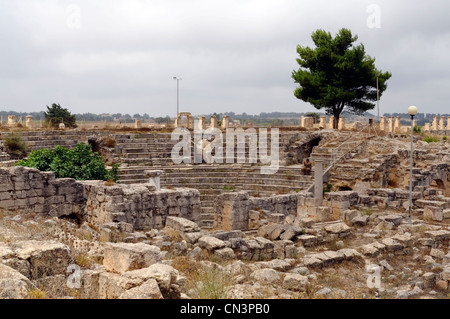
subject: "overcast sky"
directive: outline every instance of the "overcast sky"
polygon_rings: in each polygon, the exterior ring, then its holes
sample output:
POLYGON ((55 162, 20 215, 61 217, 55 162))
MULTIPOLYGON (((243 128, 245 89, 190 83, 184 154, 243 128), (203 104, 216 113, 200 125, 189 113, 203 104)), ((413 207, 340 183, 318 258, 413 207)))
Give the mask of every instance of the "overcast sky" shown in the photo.
POLYGON ((376 1, 350 0, 341 1, 315 0, 109 0, 0 0, 0 110, 26 112, 44 111, 46 106, 56 102, 67 108, 73 113, 147 113, 151 116, 176 116, 176 82, 173 77, 180 77, 180 111, 187 111, 196 115, 225 112, 256 114, 263 112, 304 112, 315 111, 313 107, 295 98, 293 92, 296 86, 291 77, 292 71, 298 68, 296 48, 298 44, 312 46, 311 33, 320 28, 335 34, 342 27, 348 28, 359 37, 357 43, 363 43, 368 54, 376 59, 376 68, 393 73, 380 103, 380 113, 406 112, 409 105, 416 104, 421 113, 450 113, 450 0, 419 1, 415 0, 376 1))

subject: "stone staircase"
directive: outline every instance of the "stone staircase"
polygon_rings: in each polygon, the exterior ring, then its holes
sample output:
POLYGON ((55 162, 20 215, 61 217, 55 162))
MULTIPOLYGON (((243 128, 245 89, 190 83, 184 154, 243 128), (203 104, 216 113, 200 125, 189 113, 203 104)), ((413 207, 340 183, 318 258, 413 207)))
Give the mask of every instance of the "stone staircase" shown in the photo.
POLYGON ((86 141, 87 132, 71 130, 67 130, 63 131, 38 131, 22 132, 23 139, 28 144, 27 151, 29 152, 33 150, 41 149, 45 148, 52 149, 58 145, 67 148, 73 148, 78 144, 86 141))
POLYGON ((339 163, 344 158, 350 158, 352 153, 354 154, 358 153, 358 148, 366 143, 366 138, 365 134, 360 132, 347 132, 343 131, 336 134, 332 135, 325 139, 317 146, 313 148, 313 152, 311 154, 311 161, 322 160, 327 168, 331 165, 339 163))

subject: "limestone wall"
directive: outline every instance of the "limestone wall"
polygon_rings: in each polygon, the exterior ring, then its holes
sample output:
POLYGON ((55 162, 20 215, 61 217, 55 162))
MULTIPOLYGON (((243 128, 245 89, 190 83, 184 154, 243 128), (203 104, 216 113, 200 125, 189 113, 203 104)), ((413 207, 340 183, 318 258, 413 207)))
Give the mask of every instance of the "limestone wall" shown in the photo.
POLYGON ((26 168, 18 166, 9 168, 0 168, 0 208, 19 211, 40 213, 45 215, 58 216, 74 214, 81 214, 81 210, 84 203, 82 196, 82 186, 73 179, 56 179, 54 172, 40 172, 38 169, 26 168))
POLYGON ((104 181, 78 181, 68 178, 56 179, 54 172, 42 172, 36 169, 18 166, 10 168, 0 168, 0 208, 8 211, 31 212, 58 217, 69 216, 85 221, 99 227, 104 223, 117 222, 125 222, 131 224, 136 230, 140 230, 164 227, 167 216, 177 216, 189 219, 200 224, 201 214, 200 196, 198 190, 190 189, 167 189, 156 191, 154 186, 150 184, 140 184, 128 185, 116 184, 112 186, 106 186, 104 181))
POLYGON ((227 231, 236 230, 248 230, 250 224, 255 224, 250 212, 255 210, 264 212, 268 215, 275 214, 285 216, 292 215, 294 216, 303 215, 303 207, 307 210, 317 206, 311 194, 303 193, 295 194, 279 195, 268 197, 250 197, 246 191, 241 192, 223 193, 215 198, 214 203, 214 228, 227 231))
POLYGON ((84 190, 84 197, 86 201, 86 218, 95 225, 101 225, 105 223, 116 222, 125 222, 133 225, 135 230, 143 230, 155 228, 160 229, 164 227, 167 216, 175 216, 185 218, 200 224, 201 220, 201 211, 200 196, 198 190, 192 189, 164 189, 156 191, 154 186, 150 184, 134 184, 128 185, 118 184, 114 186, 105 186, 103 182, 91 181, 82 182, 84 190))

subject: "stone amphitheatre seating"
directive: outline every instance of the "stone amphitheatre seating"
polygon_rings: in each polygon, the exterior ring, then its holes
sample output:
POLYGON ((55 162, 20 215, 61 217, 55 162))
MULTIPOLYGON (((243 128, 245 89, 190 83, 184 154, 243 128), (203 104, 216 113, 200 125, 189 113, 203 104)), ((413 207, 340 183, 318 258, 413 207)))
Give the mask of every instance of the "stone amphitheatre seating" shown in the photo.
MULTIPOLYGON (((280 167, 276 174, 270 175, 263 175, 260 171, 260 166, 247 164, 187 164, 175 165, 171 158, 171 152, 175 142, 171 141, 171 133, 159 133, 155 134, 115 134, 116 146, 116 160, 122 163, 119 183, 129 184, 149 182, 145 175, 145 171, 150 169, 162 169, 164 173, 161 178, 161 187, 186 187, 198 189, 201 197, 203 218, 203 227, 208 228, 213 226, 213 202, 216 196, 224 192, 246 190, 255 196, 267 196, 305 190, 312 182, 312 177, 302 175, 300 166, 280 167)), ((281 134, 280 142, 281 146, 290 138, 291 134, 281 134)), ((249 155, 248 146, 243 153, 235 153, 236 157, 241 155, 248 159, 249 155)), ((190 157, 192 162, 194 162, 194 158, 190 157)))
POLYGON ((72 148, 76 145, 81 142, 86 142, 86 137, 88 134, 92 134, 92 132, 88 132, 71 130, 67 130, 63 131, 56 130, 54 131, 25 131, 21 133, 25 142, 27 143, 28 147, 27 151, 46 148, 51 149, 58 145, 64 147, 68 148, 72 148))

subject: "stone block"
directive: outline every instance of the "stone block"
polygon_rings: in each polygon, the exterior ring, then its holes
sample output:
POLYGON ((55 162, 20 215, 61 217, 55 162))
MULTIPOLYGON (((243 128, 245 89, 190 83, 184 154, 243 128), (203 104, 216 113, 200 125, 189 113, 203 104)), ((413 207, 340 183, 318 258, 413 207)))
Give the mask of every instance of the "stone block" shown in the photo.
POLYGON ((442 222, 444 218, 444 214, 443 207, 426 206, 424 209, 424 218, 430 220, 442 222))
POLYGON ((224 248, 226 247, 226 243, 223 241, 217 238, 210 236, 203 236, 198 240, 198 244, 200 247, 208 250, 211 251, 219 249, 224 248))
POLYGON ((22 260, 27 260, 30 265, 30 273, 31 279, 36 279, 63 274, 65 274, 68 266, 74 262, 71 256, 69 247, 61 243, 53 241, 39 241, 31 240, 16 243, 14 250, 17 257, 22 260))
POLYGON ((195 232, 199 232, 200 228, 196 223, 191 221, 184 218, 178 217, 168 216, 166 219, 166 226, 176 230, 180 232, 190 233, 195 232))
POLYGON ((163 299, 162 295, 157 282, 155 279, 150 279, 138 286, 125 291, 117 299, 138 299, 142 300, 149 299, 163 299))
POLYGON ((160 249, 158 247, 140 243, 135 244, 129 243, 107 243, 105 245, 103 265, 107 271, 121 274, 128 271, 144 268, 156 263, 160 262, 162 258, 160 249))
POLYGON ((342 212, 342 220, 347 221, 351 221, 356 217, 361 216, 361 212, 357 210, 346 210, 342 212))
POLYGON ((293 273, 290 273, 286 274, 283 280, 282 286, 283 288, 288 290, 295 291, 305 292, 309 283, 308 277, 298 274, 293 273))
POLYGON ((329 207, 315 207, 311 210, 310 211, 311 217, 317 222, 322 222, 330 220, 331 210, 331 208, 329 207))

